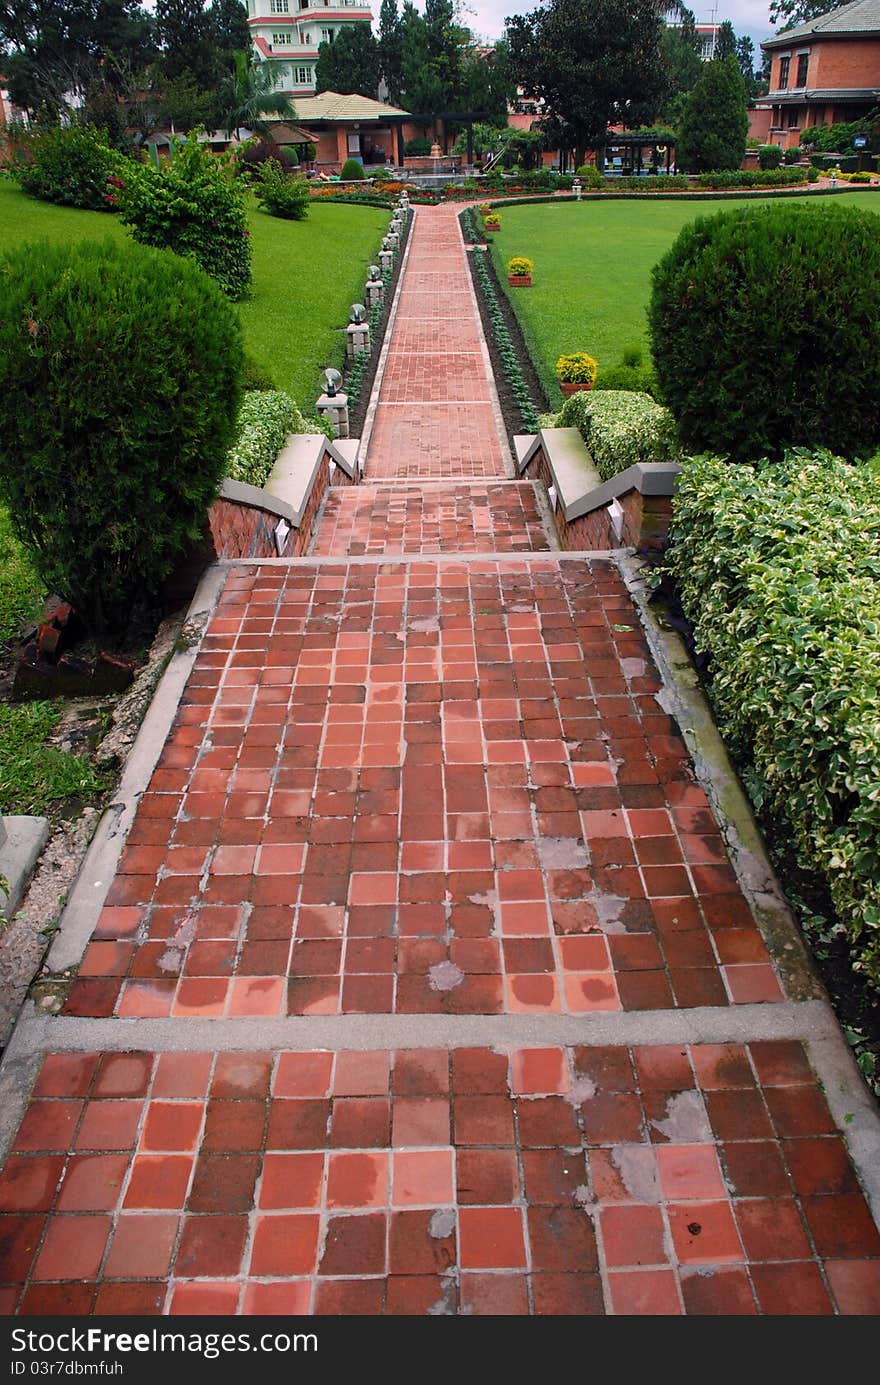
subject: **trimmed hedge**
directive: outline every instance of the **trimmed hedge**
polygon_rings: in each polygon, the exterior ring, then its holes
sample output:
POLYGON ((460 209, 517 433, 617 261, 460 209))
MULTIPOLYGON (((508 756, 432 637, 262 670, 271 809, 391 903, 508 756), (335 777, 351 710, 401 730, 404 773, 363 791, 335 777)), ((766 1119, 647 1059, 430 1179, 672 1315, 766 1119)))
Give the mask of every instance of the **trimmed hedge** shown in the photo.
POLYGON ((646 394, 620 390, 580 391, 568 397, 558 417, 558 427, 578 427, 603 479, 607 480, 634 464, 677 461, 680 456, 674 422, 669 411, 646 394))
POLYGON ((689 459, 680 471, 666 566, 677 582, 698 649, 711 655, 709 692, 721 730, 736 759, 753 803, 791 837, 800 865, 825 880, 855 968, 880 992, 880 505, 875 474, 867 467, 852 467, 829 453, 793 450, 781 462, 732 467, 709 455, 689 459))
POLYGON ((877 390, 877 364, 880 359, 880 239, 874 214, 831 201, 818 206, 770 205, 731 210, 687 224, 653 271, 653 288, 648 314, 652 353, 662 398, 674 414, 687 450, 728 453, 734 461, 749 461, 766 455, 779 459, 786 446, 821 446, 851 458, 872 451, 880 440, 880 394, 877 390))
POLYGON ((243 352, 239 318, 218 287, 195 264, 168 253, 108 240, 53 244, 46 241, 21 244, 5 258, 0 275, 0 500, 7 504, 16 535, 32 554, 47 588, 71 602, 99 641, 123 641, 136 609, 157 599, 163 581, 192 542, 201 539, 205 516, 221 480, 239 400, 243 352))

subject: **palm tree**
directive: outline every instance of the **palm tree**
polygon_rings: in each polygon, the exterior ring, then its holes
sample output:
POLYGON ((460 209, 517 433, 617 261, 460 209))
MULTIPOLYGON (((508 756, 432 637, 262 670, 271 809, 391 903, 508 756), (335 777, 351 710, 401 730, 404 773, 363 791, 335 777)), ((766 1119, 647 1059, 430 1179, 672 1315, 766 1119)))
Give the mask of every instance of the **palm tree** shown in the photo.
POLYGON ((287 120, 296 119, 295 108, 287 95, 275 89, 272 65, 268 63, 255 63, 248 52, 237 51, 233 53, 234 68, 220 86, 217 95, 217 112, 220 125, 227 130, 234 130, 237 139, 242 126, 265 137, 270 136, 271 128, 265 117, 270 116, 287 120))

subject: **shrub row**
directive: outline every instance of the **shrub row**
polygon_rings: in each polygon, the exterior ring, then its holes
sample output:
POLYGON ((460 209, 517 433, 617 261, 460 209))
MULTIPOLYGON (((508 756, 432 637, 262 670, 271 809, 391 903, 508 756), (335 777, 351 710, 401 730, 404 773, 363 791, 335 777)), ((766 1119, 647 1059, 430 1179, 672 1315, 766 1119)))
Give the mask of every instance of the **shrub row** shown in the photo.
POLYGON ((755 808, 772 816, 784 836, 792 838, 799 864, 826 882, 837 916, 836 930, 848 938, 853 966, 880 992, 880 508, 876 480, 868 468, 850 466, 828 453, 794 450, 780 462, 730 467, 717 457, 701 456, 686 461, 679 478, 667 568, 677 581, 685 613, 692 624, 697 648, 711 656, 709 693, 723 734, 739 764, 755 808))
POLYGON ((306 425, 294 399, 286 392, 274 390, 270 391, 247 391, 238 412, 234 441, 227 455, 227 474, 233 479, 259 487, 263 486, 289 434, 314 431, 306 425))
POLYGON ((670 412, 646 394, 621 390, 580 391, 567 398, 558 417, 558 427, 578 427, 603 479, 607 480, 634 464, 677 461, 680 457, 675 426, 670 412))
POLYGON ((794 167, 780 167, 773 169, 743 170, 701 173, 696 178, 697 187, 715 190, 722 189, 751 188, 772 188, 798 185, 807 181, 806 169, 794 167))
POLYGON ((526 432, 537 432, 539 426, 538 415, 521 371, 520 363, 499 304, 492 277, 486 262, 486 251, 474 250, 471 255, 479 288, 484 298, 491 323, 495 344, 504 367, 506 379, 521 415, 526 432))

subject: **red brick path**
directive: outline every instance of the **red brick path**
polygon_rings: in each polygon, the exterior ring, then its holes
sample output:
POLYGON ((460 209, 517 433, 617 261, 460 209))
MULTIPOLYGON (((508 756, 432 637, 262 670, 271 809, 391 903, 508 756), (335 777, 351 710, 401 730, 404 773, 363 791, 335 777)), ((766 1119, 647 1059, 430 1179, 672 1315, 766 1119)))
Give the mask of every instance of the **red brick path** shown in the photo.
POLYGON ((419 486, 365 485, 345 489, 333 487, 328 493, 322 521, 311 550, 314 557, 359 555, 515 552, 548 550, 548 538, 532 483, 453 484, 425 483, 419 486))
POLYGON ((499 436, 488 362, 475 309, 466 254, 457 228, 457 206, 419 210, 410 238, 407 267, 390 342, 386 368, 366 459, 366 480, 505 476, 504 446, 499 436))
POLYGON ((0 1179, 0 1312, 7 1314, 863 1314, 880 1312, 880 1237, 805 1047, 798 1040, 733 1041, 744 1002, 793 1024, 798 1007, 787 1000, 675 723, 657 702, 660 685, 640 621, 614 561, 549 551, 532 485, 493 480, 397 487, 370 479, 504 474, 452 213, 420 211, 364 487, 331 494, 311 557, 297 562, 232 564, 64 1009, 77 1026, 40 1041, 44 1060, 0 1179), (437 355, 419 319, 427 302, 461 314, 437 355), (632 1027, 649 1010, 671 1040, 632 1044, 632 1027), (100 1052, 90 1026, 119 1020, 121 1052, 100 1052), (411 431, 412 447, 389 444, 395 417, 411 431), (205 1051, 203 1019, 217 1023, 217 1052, 205 1051), (154 1019, 177 1052, 154 1053, 155 1037, 154 1019), (450 403, 471 379, 478 405, 450 403), (433 413, 416 401, 442 379, 433 413), (427 1025, 442 1026, 441 1046, 424 1047, 427 1025), (267 1052, 264 1023, 282 1039, 267 1052), (382 1016, 381 1048, 367 1024, 382 1016), (539 1047, 526 1022, 552 1037, 539 1047), (461 1025, 480 1026, 479 1048, 461 1025))

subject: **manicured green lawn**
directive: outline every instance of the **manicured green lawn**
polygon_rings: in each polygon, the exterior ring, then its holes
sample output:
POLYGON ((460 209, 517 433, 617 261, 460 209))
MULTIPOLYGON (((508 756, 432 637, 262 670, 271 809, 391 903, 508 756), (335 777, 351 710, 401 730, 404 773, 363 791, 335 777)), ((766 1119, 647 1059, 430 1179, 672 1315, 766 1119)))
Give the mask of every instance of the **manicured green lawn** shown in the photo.
MULTIPOLYGON (((268 216, 253 200, 249 211, 254 264, 252 297, 239 305, 247 349, 280 388, 289 390, 306 413, 311 413, 319 388, 319 374, 325 365, 341 363, 344 352, 344 332, 351 303, 362 300, 368 266, 375 258, 390 215, 383 209, 353 205, 313 204, 305 221, 290 222, 268 216)), ((21 241, 46 237, 53 241, 128 237, 116 216, 59 207, 27 197, 9 178, 0 178, 0 246, 9 247, 21 241)))
MULTIPOLYGON (((509 295, 553 408, 562 403, 553 371, 559 355, 585 350, 597 359, 601 368, 617 364, 626 346, 644 345, 647 359, 646 309, 650 295, 652 268, 686 223, 728 207, 752 203, 744 199, 693 202, 591 201, 576 203, 517 205, 501 209, 502 229, 493 236, 492 253, 501 282, 506 286, 506 263, 514 255, 526 255, 536 263, 531 288, 509 288, 509 295)), ((842 196, 839 200, 880 214, 880 195, 855 193, 842 196)))
POLYGON ((14 536, 7 512, 0 504, 0 553, 4 554, 0 568, 0 644, 17 636, 26 623, 39 617, 44 588, 26 552, 14 536))

